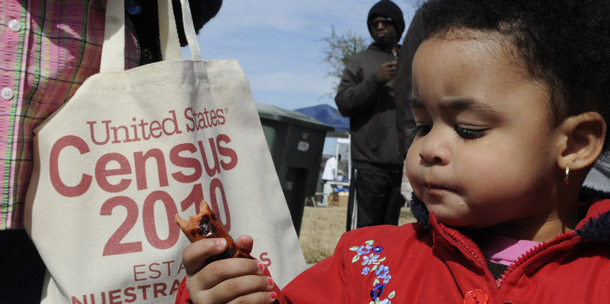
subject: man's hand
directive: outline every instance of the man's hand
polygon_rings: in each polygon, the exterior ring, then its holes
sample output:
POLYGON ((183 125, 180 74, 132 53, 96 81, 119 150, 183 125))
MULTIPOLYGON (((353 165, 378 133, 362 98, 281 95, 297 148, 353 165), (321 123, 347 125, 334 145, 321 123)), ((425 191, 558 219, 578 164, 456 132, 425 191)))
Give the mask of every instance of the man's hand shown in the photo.
POLYGON ((380 66, 377 72, 377 78, 379 82, 385 83, 393 79, 395 74, 396 69, 397 61, 392 61, 384 63, 380 66))

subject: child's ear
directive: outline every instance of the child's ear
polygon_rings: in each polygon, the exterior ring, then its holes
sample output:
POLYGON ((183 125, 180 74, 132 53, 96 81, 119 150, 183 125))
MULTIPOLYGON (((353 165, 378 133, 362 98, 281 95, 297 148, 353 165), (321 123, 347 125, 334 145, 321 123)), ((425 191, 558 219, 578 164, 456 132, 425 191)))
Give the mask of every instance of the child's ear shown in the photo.
POLYGON ((598 112, 586 112, 580 114, 568 117, 560 124, 560 139, 559 143, 562 150, 558 160, 558 164, 560 168, 566 168, 568 165, 571 170, 577 170, 588 167, 594 163, 603 149, 607 128, 604 118, 598 112))

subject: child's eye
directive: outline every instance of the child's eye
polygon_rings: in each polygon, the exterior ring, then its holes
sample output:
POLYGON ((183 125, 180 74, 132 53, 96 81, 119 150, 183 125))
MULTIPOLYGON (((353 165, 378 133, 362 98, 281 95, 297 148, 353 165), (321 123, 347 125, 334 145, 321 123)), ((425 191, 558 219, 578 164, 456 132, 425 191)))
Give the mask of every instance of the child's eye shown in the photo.
POLYGON ((479 138, 483 136, 487 130, 485 129, 470 129, 462 127, 461 127, 457 125, 455 127, 455 131, 457 132, 459 136, 465 139, 475 139, 479 138))
POLYGON ((417 125, 415 129, 416 136, 423 136, 427 135, 430 131, 431 129, 431 125, 417 125))

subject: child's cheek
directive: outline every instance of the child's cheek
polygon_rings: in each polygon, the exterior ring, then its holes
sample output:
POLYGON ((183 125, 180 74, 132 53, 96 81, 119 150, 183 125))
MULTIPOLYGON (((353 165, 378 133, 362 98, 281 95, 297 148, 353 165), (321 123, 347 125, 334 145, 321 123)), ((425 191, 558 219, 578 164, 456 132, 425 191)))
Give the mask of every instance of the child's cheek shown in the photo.
POLYGON ((420 161, 419 155, 417 152, 416 141, 414 141, 407 154, 405 161, 405 168, 407 177, 411 186, 416 193, 417 196, 420 189, 421 191, 421 182, 418 173, 419 166, 418 165, 420 161))

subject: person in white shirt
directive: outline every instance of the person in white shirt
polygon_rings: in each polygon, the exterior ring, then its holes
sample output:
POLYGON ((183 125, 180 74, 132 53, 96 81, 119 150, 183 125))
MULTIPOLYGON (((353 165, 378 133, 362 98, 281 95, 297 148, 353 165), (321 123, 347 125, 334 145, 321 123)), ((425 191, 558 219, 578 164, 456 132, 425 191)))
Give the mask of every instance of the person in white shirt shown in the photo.
POLYGON ((324 170, 322 174, 322 180, 324 181, 323 190, 323 203, 328 205, 328 197, 333 191, 331 184, 327 181, 336 181, 337 179, 338 168, 338 164, 341 159, 341 155, 339 154, 337 159, 334 155, 328 159, 325 164, 324 170))
POLYGON ((338 163, 341 159, 341 155, 338 155, 338 160, 333 156, 328 159, 325 165, 325 167, 322 175, 322 179, 325 181, 332 181, 336 180, 337 173, 338 163))

